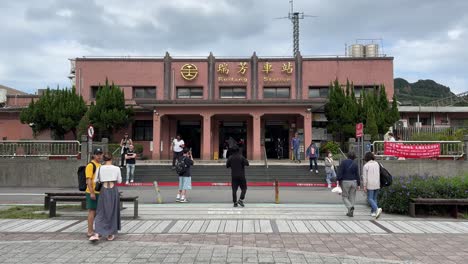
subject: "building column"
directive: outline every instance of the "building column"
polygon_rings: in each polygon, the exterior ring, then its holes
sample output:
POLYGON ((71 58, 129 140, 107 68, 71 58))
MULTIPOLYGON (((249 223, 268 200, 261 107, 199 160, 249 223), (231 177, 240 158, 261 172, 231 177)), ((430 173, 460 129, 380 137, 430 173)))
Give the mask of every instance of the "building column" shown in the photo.
POLYGON ((308 113, 302 114, 304 122, 303 126, 304 130, 304 159, 309 160, 305 156, 306 151, 312 140, 312 113, 308 113))
POLYGON ((211 126, 211 120, 212 114, 211 114, 206 113, 201 115, 203 120, 203 136, 202 134, 203 140, 202 151, 201 156, 202 160, 211 160, 212 158, 212 153, 211 126))
POLYGON ((153 112, 153 144, 152 159, 155 160, 160 160, 161 158, 161 120, 162 116, 155 110, 153 112))
POLYGON ((253 133, 252 152, 253 156, 252 159, 255 160, 262 160, 261 131, 261 115, 259 114, 251 114, 252 118, 252 129, 253 133))

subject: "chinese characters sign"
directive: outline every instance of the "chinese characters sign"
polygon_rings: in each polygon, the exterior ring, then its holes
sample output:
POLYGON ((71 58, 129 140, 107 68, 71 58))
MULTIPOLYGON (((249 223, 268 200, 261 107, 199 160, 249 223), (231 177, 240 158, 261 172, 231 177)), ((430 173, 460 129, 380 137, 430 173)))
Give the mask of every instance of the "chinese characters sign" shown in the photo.
POLYGON ((414 159, 421 159, 438 157, 440 154, 440 144, 405 144, 397 142, 384 142, 384 155, 399 157, 409 158, 414 159))

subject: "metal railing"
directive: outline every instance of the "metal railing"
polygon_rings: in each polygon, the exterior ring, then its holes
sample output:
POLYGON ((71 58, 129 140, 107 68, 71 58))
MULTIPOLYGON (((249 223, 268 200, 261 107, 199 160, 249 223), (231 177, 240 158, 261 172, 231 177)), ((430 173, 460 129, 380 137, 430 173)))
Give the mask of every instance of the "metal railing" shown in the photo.
MULTIPOLYGON (((440 149, 439 158, 451 158, 456 159, 460 158, 464 156, 464 143, 461 141, 397 141, 391 143, 399 143, 407 145, 413 145, 436 144, 440 144, 440 149)), ((388 157, 392 157, 394 156, 384 155, 384 141, 374 141, 372 145, 373 151, 376 157, 381 158, 388 157)))
POLYGON ((80 156, 81 152, 81 144, 79 141, 67 140, 23 140, 19 141, 9 140, 0 141, 0 157, 74 157, 76 158, 80 156))

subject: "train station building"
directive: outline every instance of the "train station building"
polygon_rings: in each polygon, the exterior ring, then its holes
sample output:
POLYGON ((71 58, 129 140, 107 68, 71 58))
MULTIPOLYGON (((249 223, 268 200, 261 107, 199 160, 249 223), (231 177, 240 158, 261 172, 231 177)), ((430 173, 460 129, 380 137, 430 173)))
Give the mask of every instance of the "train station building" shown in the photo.
POLYGON ((326 119, 322 111, 328 95, 328 88, 331 82, 338 78, 340 83, 353 82, 357 93, 361 90, 381 84, 385 85, 389 99, 393 94, 393 57, 360 58, 336 57, 259 57, 254 53, 251 57, 239 58, 219 58, 211 54, 207 57, 199 58, 173 58, 167 52, 164 57, 157 58, 101 57, 89 57, 77 58, 72 61, 72 72, 75 78, 77 92, 89 103, 93 101, 100 84, 104 83, 106 79, 121 87, 124 92, 127 105, 132 105, 136 113, 135 120, 127 130, 134 141, 143 144, 145 154, 156 160, 171 158, 172 154, 170 149, 171 139, 179 133, 192 151, 195 158, 206 160, 216 159, 222 154, 223 142, 231 137, 238 142, 245 142, 244 153, 248 159, 258 160, 263 159, 265 154, 270 158, 276 158, 275 141, 280 140, 284 143, 284 159, 289 157, 289 142, 297 131, 302 142, 302 153, 312 140, 320 141, 324 140, 326 119))
MULTIPOLYGON (((123 90, 127 107, 132 106, 135 111, 134 121, 124 130, 116 132, 113 138, 118 141, 125 131, 134 141, 143 145, 143 155, 153 160, 170 159, 172 155, 170 147, 172 138, 180 133, 196 159, 209 160, 220 158, 225 140, 232 138, 237 142, 244 141, 244 154, 249 159, 254 160, 277 158, 274 142, 283 141, 283 158, 290 158, 290 141, 296 131, 301 139, 302 153, 312 140, 318 142, 329 140, 324 111, 330 83, 336 79, 343 85, 348 80, 354 84, 356 94, 380 84, 385 85, 388 98, 393 96, 393 57, 352 57, 348 56, 316 57, 299 56, 293 57, 260 57, 255 54, 240 58, 207 56, 203 57, 177 58, 167 53, 162 57, 84 57, 72 59, 71 76, 75 83, 77 92, 89 104, 94 101, 99 86, 105 83, 106 78, 123 90)), ((36 99, 41 95, 14 94, 10 90, 0 111, 0 137, 10 140, 32 139, 31 127, 19 122, 19 113, 32 99, 36 99)), ((36 136, 37 139, 50 139, 50 133, 44 132, 36 136)))

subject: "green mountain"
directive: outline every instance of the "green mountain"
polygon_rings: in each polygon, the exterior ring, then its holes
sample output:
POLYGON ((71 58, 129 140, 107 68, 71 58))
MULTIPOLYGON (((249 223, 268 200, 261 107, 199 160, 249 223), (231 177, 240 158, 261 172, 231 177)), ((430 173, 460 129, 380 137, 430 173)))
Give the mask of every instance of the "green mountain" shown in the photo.
POLYGON ((414 83, 410 83, 406 80, 402 78, 395 78, 394 81, 394 87, 396 95, 399 101, 404 105, 424 105, 432 101, 452 96, 455 95, 451 92, 449 87, 442 85, 432 80, 420 80, 414 83))

